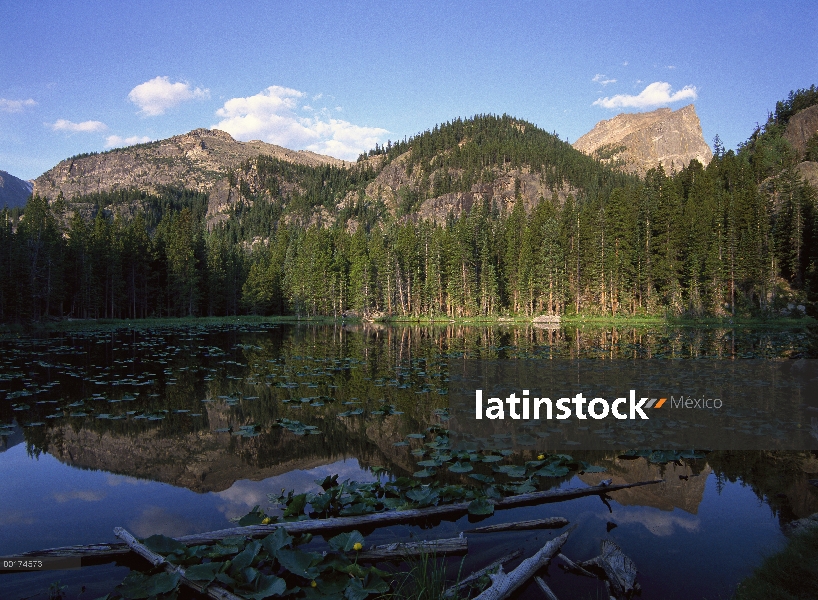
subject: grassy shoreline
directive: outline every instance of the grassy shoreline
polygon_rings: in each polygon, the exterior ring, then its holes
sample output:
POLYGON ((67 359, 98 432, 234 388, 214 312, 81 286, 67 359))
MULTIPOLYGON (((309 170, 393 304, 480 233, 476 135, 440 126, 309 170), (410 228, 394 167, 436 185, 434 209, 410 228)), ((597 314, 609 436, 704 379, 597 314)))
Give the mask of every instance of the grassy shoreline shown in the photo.
MULTIPOLYGON (((357 324, 366 322, 359 317, 346 317, 318 316, 314 317, 242 315, 230 317, 154 317, 142 319, 66 319, 27 323, 0 323, 0 334, 14 334, 48 332, 60 332, 177 326, 208 326, 270 324, 357 324)), ((808 327, 818 324, 818 320, 808 316, 797 318, 788 317, 686 318, 669 318, 658 316, 616 316, 572 315, 563 317, 560 323, 548 324, 554 327, 597 327, 618 326, 637 327, 660 326, 683 327, 753 327, 776 328, 808 327)), ((412 325, 435 326, 455 325, 490 326, 510 326, 515 327, 536 325, 530 317, 497 316, 465 318, 428 317, 390 317, 379 319, 373 324, 389 326, 408 326, 412 325)))

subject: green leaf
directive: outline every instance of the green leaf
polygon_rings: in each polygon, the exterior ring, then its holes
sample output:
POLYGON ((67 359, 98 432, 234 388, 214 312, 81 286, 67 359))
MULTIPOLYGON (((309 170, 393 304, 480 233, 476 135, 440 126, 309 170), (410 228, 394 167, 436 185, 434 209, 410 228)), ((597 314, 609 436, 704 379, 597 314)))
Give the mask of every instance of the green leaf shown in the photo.
POLYGON ((326 476, 323 480, 315 480, 316 484, 320 485, 323 490, 326 491, 333 487, 337 485, 338 474, 330 476, 326 476))
POLYGON ((479 498, 474 500, 469 504, 468 509, 469 514, 476 515, 490 515, 494 513, 494 504, 485 498, 479 498))
POLYGON ((216 575, 224 564, 217 562, 211 562, 209 563, 198 564, 187 568, 184 575, 189 579, 196 581, 204 581, 208 583, 212 582, 215 578, 216 575))
POLYGON ((186 545, 172 538, 159 534, 151 536, 143 541, 143 544, 150 550, 158 554, 167 555, 176 552, 183 552, 187 549, 186 545))
POLYGON ((367 578, 368 581, 365 585, 360 579, 352 579, 345 589, 345 597, 349 600, 365 600, 370 594, 385 594, 389 589, 389 585, 378 577, 367 578))
POLYGON ((313 561, 320 557, 320 555, 305 552, 298 550, 294 550, 280 549, 277 554, 277 558, 280 564, 288 571, 296 575, 312 579, 317 576, 317 572, 311 568, 313 561))
POLYGON ((417 502, 419 507, 429 506, 435 504, 439 498, 438 493, 430 488, 425 487, 423 488, 414 489, 406 492, 406 497, 417 502))
POLYGON ((341 595, 351 580, 347 574, 334 570, 324 571, 320 578, 316 579, 317 588, 324 596, 341 595))
POLYGON ((262 575, 257 576, 255 584, 255 589, 252 593, 242 592, 243 597, 255 600, 261 600, 273 596, 283 596, 287 588, 286 581, 274 575, 262 575))
POLYGON ((472 474, 468 476, 474 479, 483 483, 493 483, 496 481, 493 477, 481 474, 472 474))
POLYGON ((442 461, 438 460, 425 460, 423 461, 418 461, 417 465, 425 468, 428 467, 438 467, 442 465, 442 461))
POLYGON ((262 524, 262 522, 266 517, 265 513, 255 509, 249 513, 241 518, 238 522, 238 526, 249 526, 262 524))
POLYGON ((424 469, 413 473, 413 476, 417 478, 425 478, 433 476, 436 472, 434 470, 430 470, 424 469))
POLYGON ((222 572, 218 572, 215 577, 216 580, 229 586, 236 586, 236 581, 226 573, 222 572))
POLYGON ((503 456, 491 455, 487 455, 482 458, 482 462, 488 463, 492 463, 502 461, 504 457, 503 456))
POLYGON ((462 464, 459 460, 455 464, 448 467, 448 471, 455 473, 465 473, 473 471, 473 466, 470 464, 462 464))
POLYGON ((271 534, 262 539, 261 543, 266 552, 272 557, 277 556, 278 551, 283 548, 291 545, 293 539, 282 526, 280 527, 271 534))
POLYGON ((241 574, 244 580, 248 585, 252 583, 259 575, 259 571, 252 567, 248 567, 243 569, 241 574))
POLYGON ((293 497, 283 514, 284 517, 288 517, 297 516, 303 513, 307 503, 307 495, 306 493, 300 494, 293 497))
POLYGON ((205 555, 209 558, 218 558, 224 556, 234 555, 240 552, 240 546, 227 546, 219 544, 212 547, 205 555))
POLYGON ((246 548, 233 559, 231 565, 231 574, 235 575, 235 573, 240 572, 252 564, 253 559, 255 558, 261 548, 261 544, 257 541, 253 541, 248 544, 246 548))
POLYGON ((570 472, 570 468, 560 465, 551 464, 537 471, 532 475, 547 477, 561 477, 566 475, 570 472))
POLYGON ((150 597, 169 592, 176 589, 180 576, 175 573, 161 573, 150 576, 149 577, 137 572, 132 572, 116 590, 123 596, 123 598, 136 600, 150 597))
POLYGON ((512 478, 522 478, 526 477, 526 469, 524 466, 516 465, 502 465, 494 468, 495 472, 503 473, 512 478))
POLYGON ((334 549, 341 552, 345 552, 352 551, 355 544, 359 542, 362 546, 364 542, 364 536, 356 530, 355 531, 342 533, 328 540, 328 544, 334 549))

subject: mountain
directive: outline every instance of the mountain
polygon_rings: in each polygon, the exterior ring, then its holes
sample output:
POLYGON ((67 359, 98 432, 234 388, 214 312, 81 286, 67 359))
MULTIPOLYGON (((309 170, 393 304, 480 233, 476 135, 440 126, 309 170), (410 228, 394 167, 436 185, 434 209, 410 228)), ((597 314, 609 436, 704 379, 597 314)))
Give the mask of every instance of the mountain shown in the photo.
POLYGON ((818 105, 814 105, 796 113, 789 119, 784 132, 784 137, 802 157, 806 151, 809 140, 818 133, 818 105))
MULTIPOLYGON (((306 225, 353 221, 352 229, 361 219, 362 200, 369 219, 399 218, 428 219, 442 224, 450 213, 456 216, 483 201, 504 211, 520 198, 529 211, 541 198, 556 196, 561 204, 568 194, 579 195, 622 184, 628 177, 573 149, 568 143, 530 123, 508 116, 484 115, 445 123, 403 142, 374 149, 354 163, 303 151, 294 151, 257 141, 241 143, 222 131, 199 129, 168 139, 106 152, 68 158, 36 179, 33 192, 53 201, 60 194, 87 219, 94 214, 86 197, 98 195, 94 203, 110 211, 122 212, 120 194, 124 189, 162 196, 168 188, 185 189, 207 194, 206 218, 209 225, 224 221, 240 204, 270 203, 285 222, 306 225)), ((141 200, 128 200, 131 215, 141 200)))
POLYGON ((572 146, 584 153, 596 157, 604 162, 619 166, 629 172, 644 175, 648 170, 661 164, 666 171, 679 171, 695 159, 706 166, 712 158, 712 152, 703 137, 700 122, 692 104, 675 111, 665 108, 645 113, 624 113, 607 120, 600 121, 592 130, 578 139, 572 146))
POLYGON ((229 200, 229 175, 245 161, 263 156, 298 165, 313 167, 329 165, 337 167, 349 166, 348 162, 307 151, 295 151, 260 141, 240 142, 235 140, 226 132, 218 130, 197 129, 188 133, 162 140, 99 153, 86 154, 68 158, 34 180, 34 193, 53 200, 61 193, 67 201, 83 195, 131 189, 154 193, 165 187, 183 188, 211 194, 211 204, 217 206, 229 200))
POLYGON ((7 207, 11 208, 24 206, 28 198, 32 193, 32 183, 28 181, 22 180, 4 171, 0 171, 0 209, 7 207))

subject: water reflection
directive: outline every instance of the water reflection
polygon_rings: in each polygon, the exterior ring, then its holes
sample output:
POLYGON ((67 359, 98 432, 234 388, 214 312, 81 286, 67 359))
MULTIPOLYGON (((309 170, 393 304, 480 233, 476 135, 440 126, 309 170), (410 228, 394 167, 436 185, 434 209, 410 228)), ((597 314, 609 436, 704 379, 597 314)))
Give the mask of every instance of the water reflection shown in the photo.
MULTIPOLYGON (((446 423, 448 364, 464 358, 516 359, 521 358, 818 358, 811 330, 707 327, 572 327, 556 329, 510 326, 391 327, 359 325, 239 325, 214 327, 171 327, 62 334, 0 341, 0 476, 8 493, 0 495, 0 554, 110 539, 113 526, 126 526, 139 535, 178 535, 222 528, 283 489, 316 490, 314 480, 338 473, 341 479, 372 480, 371 466, 385 467, 390 477, 417 472, 421 441, 406 437, 446 423)), ((608 533, 629 549, 643 573, 663 572, 655 557, 682 546, 693 555, 709 544, 737 557, 728 579, 734 582, 759 560, 762 546, 781 539, 775 524, 818 512, 818 491, 806 482, 818 472, 818 456, 809 453, 713 452, 705 459, 658 465, 643 458, 624 460, 612 451, 582 458, 607 467, 607 473, 549 478, 548 486, 591 484, 611 477, 615 483, 664 478, 663 484, 614 492, 611 511, 596 498, 560 505, 559 513, 580 524, 594 544, 577 535, 574 549, 579 559, 598 554, 598 538, 608 533), (758 532, 737 534, 742 519, 763 525, 758 532)), ((681 596, 657 580, 656 597, 700 597, 694 592, 681 596)), ((440 471, 438 478, 456 483, 475 483, 466 476, 440 471)), ((707 550, 710 560, 730 561, 707 550)), ((713 571, 709 586, 725 574, 713 571)))

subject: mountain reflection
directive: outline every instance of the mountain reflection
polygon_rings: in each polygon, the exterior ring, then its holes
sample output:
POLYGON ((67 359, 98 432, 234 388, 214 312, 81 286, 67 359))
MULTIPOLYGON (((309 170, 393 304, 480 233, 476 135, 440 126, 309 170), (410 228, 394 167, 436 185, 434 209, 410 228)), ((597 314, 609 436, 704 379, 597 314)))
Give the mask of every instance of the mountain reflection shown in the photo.
MULTIPOLYGON (((419 459, 399 444, 409 435, 446 422, 434 411, 447 407, 448 361, 466 358, 514 359, 519 358, 752 358, 813 357, 812 336, 805 330, 703 327, 569 327, 546 329, 523 326, 256 325, 171 327, 65 334, 0 341, 0 362, 6 374, 0 384, 6 400, 0 404, 0 424, 19 422, 26 427, 6 427, 0 441, 0 452, 24 439, 31 454, 46 452, 68 465, 170 484, 200 493, 217 492, 228 499, 241 488, 249 498, 253 482, 276 482, 297 488, 297 474, 325 471, 328 465, 352 465, 349 477, 361 478, 371 466, 385 467, 392 476, 412 475, 419 459)), ((650 506, 665 511, 679 509, 696 516, 709 475, 744 482, 788 518, 816 511, 816 495, 807 488, 807 473, 817 471, 814 457, 803 455, 788 462, 775 455, 715 453, 696 467, 618 459, 615 454, 597 457, 608 473, 579 475, 587 485, 612 477, 616 483, 661 478, 666 483, 616 492, 616 501, 624 505, 650 506)), ((163 530, 162 522, 181 523, 175 516, 146 512, 139 518, 154 531, 163 530)), ((473 484, 464 476, 440 472, 440 479, 473 484)), ((553 478, 553 486, 566 479, 553 478)))

